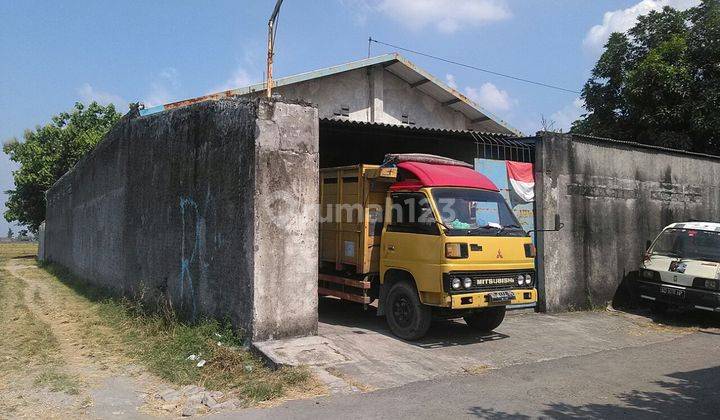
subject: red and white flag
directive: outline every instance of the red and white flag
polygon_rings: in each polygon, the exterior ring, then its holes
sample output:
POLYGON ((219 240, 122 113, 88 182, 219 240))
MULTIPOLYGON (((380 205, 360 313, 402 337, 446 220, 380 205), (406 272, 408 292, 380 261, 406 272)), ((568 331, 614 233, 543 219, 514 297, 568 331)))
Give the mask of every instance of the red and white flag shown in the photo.
POLYGON ((506 161, 507 171, 509 182, 512 189, 517 196, 526 202, 533 202, 535 197, 534 190, 535 181, 534 177, 533 164, 520 162, 506 161))

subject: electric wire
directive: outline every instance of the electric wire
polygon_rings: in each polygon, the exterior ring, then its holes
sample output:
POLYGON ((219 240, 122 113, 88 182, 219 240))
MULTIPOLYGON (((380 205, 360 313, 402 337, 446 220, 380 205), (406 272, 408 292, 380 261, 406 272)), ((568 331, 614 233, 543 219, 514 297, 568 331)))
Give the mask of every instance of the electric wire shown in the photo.
POLYGON ((418 55, 455 65, 490 74, 497 76, 552 89, 569 93, 578 94, 582 93, 579 91, 565 88, 541 82, 531 80, 498 72, 463 63, 457 61, 444 58, 430 54, 380 41, 369 37, 368 40, 369 45, 374 42, 375 43, 418 55))

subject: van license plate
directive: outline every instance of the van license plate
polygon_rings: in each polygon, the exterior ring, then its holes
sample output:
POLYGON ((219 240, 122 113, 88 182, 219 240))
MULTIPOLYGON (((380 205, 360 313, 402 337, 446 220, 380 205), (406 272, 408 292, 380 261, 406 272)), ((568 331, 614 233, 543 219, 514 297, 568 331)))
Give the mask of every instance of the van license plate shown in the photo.
POLYGON ((660 290, 660 294, 668 296, 676 297, 677 298, 681 298, 681 299, 685 297, 685 291, 684 289, 680 289, 668 287, 661 287, 660 290))
POLYGON ((489 302, 498 302, 511 301, 516 298, 514 292, 510 291, 498 291, 496 292, 491 292, 486 295, 489 302))

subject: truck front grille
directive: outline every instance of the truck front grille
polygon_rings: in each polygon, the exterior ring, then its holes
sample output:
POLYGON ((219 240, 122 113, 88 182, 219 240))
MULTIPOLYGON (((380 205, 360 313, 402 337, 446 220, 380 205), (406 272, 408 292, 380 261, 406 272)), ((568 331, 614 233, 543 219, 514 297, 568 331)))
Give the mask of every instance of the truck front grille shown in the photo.
POLYGON ((535 285, 535 273, 531 270, 518 270, 516 271, 486 272, 452 272, 443 275, 443 287, 446 293, 452 294, 456 294, 479 291, 490 291, 518 289, 532 289, 535 285), (452 289, 452 279, 456 277, 462 280, 469 277, 472 281, 472 286, 468 288, 461 287, 459 290, 452 289), (519 274, 528 274, 532 277, 533 281, 529 286, 525 285, 521 286, 517 285, 516 279, 519 274))

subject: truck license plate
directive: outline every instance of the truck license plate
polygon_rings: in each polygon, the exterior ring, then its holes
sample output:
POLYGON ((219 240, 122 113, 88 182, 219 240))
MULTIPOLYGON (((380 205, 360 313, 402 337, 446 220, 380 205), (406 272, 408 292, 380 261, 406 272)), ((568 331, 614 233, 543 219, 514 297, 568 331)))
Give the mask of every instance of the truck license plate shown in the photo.
POLYGON ((488 301, 493 302, 499 302, 510 301, 515 299, 515 294, 511 291, 498 291, 494 292, 491 292, 487 294, 488 301))
POLYGON ((685 291, 684 289, 680 289, 668 287, 661 287, 660 290, 660 294, 668 296, 676 297, 681 299, 685 297, 685 291))

